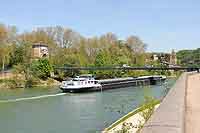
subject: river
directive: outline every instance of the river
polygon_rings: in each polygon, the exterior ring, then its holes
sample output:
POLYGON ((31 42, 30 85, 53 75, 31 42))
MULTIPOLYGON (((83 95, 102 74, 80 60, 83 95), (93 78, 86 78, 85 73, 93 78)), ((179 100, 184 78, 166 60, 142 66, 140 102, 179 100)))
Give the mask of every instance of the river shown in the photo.
POLYGON ((99 132, 103 129, 108 126, 121 117, 136 108, 144 102, 144 97, 148 95, 157 98, 163 97, 166 93, 166 87, 170 87, 174 84, 175 80, 174 79, 170 79, 161 85, 133 87, 122 88, 104 91, 102 92, 80 93, 73 94, 67 93, 62 93, 57 87, 47 88, 32 88, 20 89, 5 91, 0 91, 0 129, 2 133, 94 133, 99 132))

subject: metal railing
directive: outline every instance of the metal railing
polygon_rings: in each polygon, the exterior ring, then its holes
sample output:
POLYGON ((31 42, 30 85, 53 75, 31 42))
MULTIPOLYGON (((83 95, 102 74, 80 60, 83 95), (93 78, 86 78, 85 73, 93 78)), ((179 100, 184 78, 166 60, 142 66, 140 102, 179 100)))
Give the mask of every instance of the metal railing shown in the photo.
POLYGON ((193 71, 199 71, 200 69, 199 67, 122 67, 110 66, 107 66, 103 67, 54 67, 55 70, 174 70, 179 71, 177 70, 193 71))

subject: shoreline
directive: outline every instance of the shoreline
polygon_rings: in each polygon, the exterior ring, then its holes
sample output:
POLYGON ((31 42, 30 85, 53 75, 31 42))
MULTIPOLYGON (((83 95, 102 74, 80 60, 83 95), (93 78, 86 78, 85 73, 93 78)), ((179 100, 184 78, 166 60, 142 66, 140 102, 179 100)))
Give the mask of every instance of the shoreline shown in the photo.
POLYGON ((144 125, 146 121, 142 114, 143 112, 148 111, 149 107, 149 105, 153 106, 153 112, 159 107, 160 103, 160 101, 156 101, 152 103, 148 103, 141 106, 132 111, 120 118, 109 126, 102 131, 102 133, 114 133, 119 131, 126 130, 130 131, 131 133, 135 133, 144 125))
POLYGON ((60 84, 60 82, 51 78, 48 79, 44 81, 45 80, 40 80, 36 83, 34 83, 30 85, 29 85, 26 87, 26 85, 24 84, 26 84, 24 80, 21 80, 17 82, 12 79, 8 79, 0 80, 0 91, 3 90, 14 90, 24 88, 31 87, 44 87, 59 86, 60 84), (21 84, 16 84, 19 83, 21 84))
MULTIPOLYGON (((129 84, 131 85, 138 86, 148 84, 154 84, 159 81, 161 82, 161 81, 166 79, 166 77, 167 76, 159 75, 153 75, 149 76, 142 76, 137 78, 131 77, 120 78, 110 79, 103 79, 98 81, 101 83, 105 90, 115 87, 116 88, 123 86, 128 86, 129 84), (156 79, 159 78, 161 79, 156 79)), ((54 86, 58 86, 62 83, 61 82, 52 78, 48 78, 47 80, 43 80, 35 78, 28 80, 20 79, 10 78, 6 79, 6 78, 4 79, 0 79, 0 90, 3 89, 9 89, 11 90, 19 88, 33 87, 54 86)), ((171 77, 167 77, 168 78, 173 78, 171 77)))

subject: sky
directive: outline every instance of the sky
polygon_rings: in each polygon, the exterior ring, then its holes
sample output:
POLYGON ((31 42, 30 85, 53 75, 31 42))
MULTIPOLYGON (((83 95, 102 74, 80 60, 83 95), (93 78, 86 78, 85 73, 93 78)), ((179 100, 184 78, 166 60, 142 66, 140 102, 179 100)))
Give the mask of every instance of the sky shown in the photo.
POLYGON ((8 25, 13 25, 17 27, 19 32, 30 31, 37 27, 54 26, 58 25, 70 28, 87 37, 99 36, 108 32, 114 32, 120 39, 124 39, 130 35, 136 35, 148 45, 147 51, 165 52, 169 52, 173 49, 177 50, 184 49, 194 49, 200 47, 200 0, 1 0, 0 13, 0 23, 8 25))

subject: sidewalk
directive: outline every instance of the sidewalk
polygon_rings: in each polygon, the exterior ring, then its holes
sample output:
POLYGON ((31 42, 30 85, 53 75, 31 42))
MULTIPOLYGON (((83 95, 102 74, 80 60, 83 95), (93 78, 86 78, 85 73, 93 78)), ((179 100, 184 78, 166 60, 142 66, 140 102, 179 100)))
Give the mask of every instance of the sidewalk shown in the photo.
POLYGON ((185 133, 200 133, 200 74, 196 74, 188 77, 186 93, 186 107, 185 124, 185 133))

